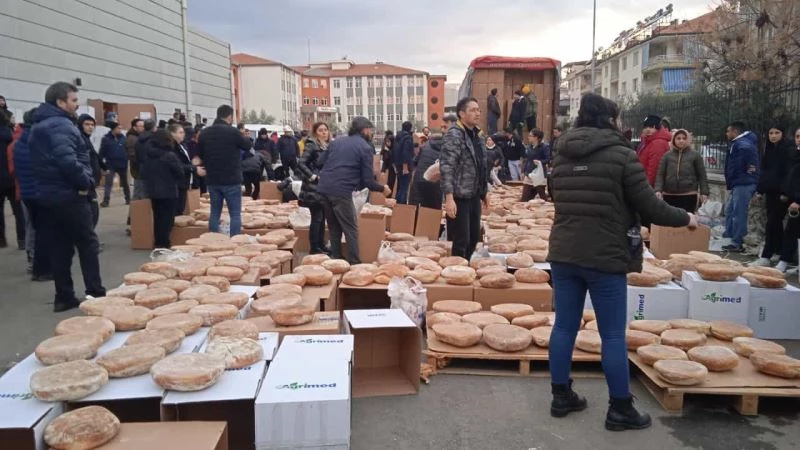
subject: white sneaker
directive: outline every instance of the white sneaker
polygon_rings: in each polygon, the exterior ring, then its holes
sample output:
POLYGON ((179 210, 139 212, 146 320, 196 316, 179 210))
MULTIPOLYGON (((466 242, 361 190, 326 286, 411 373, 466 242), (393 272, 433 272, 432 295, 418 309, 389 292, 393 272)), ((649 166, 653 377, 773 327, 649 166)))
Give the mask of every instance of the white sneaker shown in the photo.
POLYGON ((774 264, 778 263, 780 259, 780 255, 773 255, 771 259, 770 257, 770 261, 773 265, 774 264))
POLYGON ((751 263, 750 264, 751 267, 770 267, 771 265, 770 260, 762 257, 751 263))
POLYGON ((779 261, 775 268, 776 269, 780 271, 785 273, 787 269, 789 264, 787 262, 783 261, 779 261))

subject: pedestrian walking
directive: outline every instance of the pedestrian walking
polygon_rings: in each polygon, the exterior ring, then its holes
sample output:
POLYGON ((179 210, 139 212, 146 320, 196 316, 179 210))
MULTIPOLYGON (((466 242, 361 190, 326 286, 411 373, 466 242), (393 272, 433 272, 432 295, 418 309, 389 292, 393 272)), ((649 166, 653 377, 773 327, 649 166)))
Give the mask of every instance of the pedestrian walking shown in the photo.
POLYGON ((663 156, 658 168, 654 189, 658 197, 663 199, 666 203, 692 213, 696 212, 698 205, 705 203, 709 195, 709 186, 705 167, 702 156, 692 148, 690 136, 688 130, 680 129, 674 132, 671 141, 671 150, 663 156))
POLYGON ((172 124, 165 130, 157 130, 148 143, 145 166, 148 174, 147 181, 147 188, 150 198, 153 214, 154 243, 156 248, 171 248, 170 235, 174 222, 179 191, 179 185, 185 183, 185 171, 175 152, 175 148, 178 143, 173 137, 169 129, 175 127, 183 133, 182 127, 177 124, 172 124))
POLYGON ((526 152, 525 161, 523 169, 523 188, 521 201, 526 202, 534 199, 537 195, 543 200, 548 200, 548 196, 546 190, 546 184, 549 173, 552 155, 549 145, 544 142, 544 134, 542 130, 534 129, 529 133, 529 146, 526 152), (536 182, 530 175, 536 170, 542 170, 543 181, 536 182))
POLYGON ((125 146, 126 139, 122 132, 120 124, 116 122, 108 122, 106 125, 110 130, 102 139, 99 156, 107 168, 105 176, 105 186, 104 199, 100 206, 105 207, 109 206, 114 177, 118 174, 120 186, 123 190, 126 205, 130 203, 130 190, 127 178, 128 168, 128 159, 125 146))
POLYGON ((16 200, 15 181, 11 172, 10 161, 7 156, 7 150, 14 140, 14 127, 13 114, 7 110, 0 110, 0 222, 0 248, 4 248, 8 246, 6 237, 5 224, 5 201, 8 200, 15 220, 17 243, 17 247, 20 251, 25 249, 25 221, 23 212, 20 203, 16 200))
POLYGON ((725 162, 725 176, 726 186, 730 193, 725 212, 726 228, 723 237, 731 239, 731 244, 723 246, 723 250, 731 252, 744 252, 743 242, 748 230, 747 225, 749 204, 755 192, 759 178, 759 159, 757 147, 758 137, 752 132, 747 130, 744 122, 736 121, 727 126, 726 136, 730 142, 729 148, 725 162))
POLYGON ((608 386, 610 398, 605 427, 610 430, 642 429, 651 426, 650 416, 635 409, 630 389, 628 354, 625 339, 627 321, 627 272, 641 272, 643 247, 640 231, 639 215, 646 216, 654 223, 670 227, 697 226, 693 216, 658 199, 649 185, 643 167, 617 127, 619 112, 616 103, 592 93, 583 96, 575 126, 562 135, 553 170, 555 217, 550 239, 548 260, 551 264, 555 306, 558 312, 550 339, 549 354, 552 389, 551 416, 560 417, 587 408, 586 399, 573 392, 570 374, 574 345, 581 321, 588 288, 596 315, 602 342, 601 362, 608 386))
POLYGON ((480 119, 480 108, 476 98, 463 98, 457 104, 458 121, 445 135, 440 156, 441 187, 445 197, 446 226, 448 240, 452 241, 452 255, 470 259, 480 238, 481 216, 482 206, 488 210, 488 172, 485 146, 480 138, 480 130, 478 126, 480 119))
POLYGON ((494 135, 498 131, 497 123, 501 115, 501 111, 499 102, 497 96, 498 91, 497 88, 493 88, 490 92, 490 94, 487 98, 487 127, 489 135, 494 135))
POLYGON ((54 311, 59 312, 78 307, 79 301, 75 295, 71 272, 74 249, 77 248, 87 295, 98 297, 105 296, 105 289, 102 284, 99 265, 99 242, 93 228, 89 192, 96 187, 91 172, 89 151, 94 151, 85 141, 74 123, 78 106, 78 89, 69 83, 59 82, 50 86, 45 93, 45 101, 35 110, 29 144, 30 152, 40 195, 38 200, 41 204, 43 218, 50 245, 51 269, 55 285, 54 311))
POLYGON ((209 232, 219 232, 219 223, 222 212, 223 202, 227 204, 230 216, 230 236, 240 235, 241 229, 242 172, 241 167, 241 151, 249 151, 252 145, 250 139, 246 138, 233 127, 233 108, 228 105, 221 105, 217 110, 217 117, 212 126, 205 128, 202 133, 199 140, 199 166, 203 166, 206 173, 207 188, 211 198, 211 211, 209 221, 209 232))
POLYGON ((397 133, 395 141, 395 147, 392 151, 393 163, 395 171, 397 175, 397 186, 395 198, 399 204, 407 204, 410 182, 413 169, 414 149, 413 125, 409 120, 402 124, 401 130, 397 133))
POLYGON ((309 236, 310 254, 316 254, 323 253, 328 254, 332 251, 325 244, 325 217, 322 197, 318 192, 319 175, 324 167, 328 154, 327 150, 330 143, 330 133, 327 124, 323 122, 316 122, 312 128, 312 136, 307 139, 303 156, 298 163, 298 171, 303 180, 299 197, 299 205, 309 209, 311 217, 309 236))
POLYGON ((375 182, 373 166, 374 148, 372 144, 374 125, 366 118, 359 116, 354 119, 348 131, 348 136, 336 139, 329 145, 327 158, 319 176, 318 192, 322 194, 323 206, 330 233, 331 247, 331 259, 342 259, 341 239, 344 233, 348 247, 347 260, 353 265, 361 262, 359 254, 357 216, 352 197, 353 192, 367 188, 371 191, 381 192, 388 197, 391 193, 390 187, 375 182))

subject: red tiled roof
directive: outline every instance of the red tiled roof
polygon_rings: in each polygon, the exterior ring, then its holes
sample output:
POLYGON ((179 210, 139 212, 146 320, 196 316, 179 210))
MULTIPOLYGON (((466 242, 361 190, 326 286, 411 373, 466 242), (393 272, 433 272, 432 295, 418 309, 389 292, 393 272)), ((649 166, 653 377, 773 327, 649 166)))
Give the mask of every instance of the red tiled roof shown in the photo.
POLYGON ((245 66, 266 65, 281 65, 281 63, 264 58, 244 53, 237 53, 231 55, 231 59, 232 63, 245 66))
POLYGON ((330 76, 334 77, 349 76, 360 76, 383 75, 421 75, 426 74, 426 72, 383 63, 378 64, 352 64, 349 70, 330 70, 330 76))
POLYGON ((714 11, 687 21, 682 23, 661 28, 653 34, 657 35, 694 34, 704 33, 708 33, 712 32, 717 24, 716 12, 714 11))

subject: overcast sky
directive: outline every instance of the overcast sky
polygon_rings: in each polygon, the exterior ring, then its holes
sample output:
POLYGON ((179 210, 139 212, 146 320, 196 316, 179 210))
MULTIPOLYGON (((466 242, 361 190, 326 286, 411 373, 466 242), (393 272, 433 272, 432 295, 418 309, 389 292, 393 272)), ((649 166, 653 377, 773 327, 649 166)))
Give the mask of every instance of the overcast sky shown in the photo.
MULTIPOLYGON (((556 58, 563 63, 591 58, 592 0, 312 0, 237 0, 233 2, 214 0, 189 0, 190 24, 231 43, 233 53, 246 52, 295 66, 308 63, 308 39, 311 39, 311 59, 316 62, 347 57, 359 63, 380 61, 426 71, 432 74, 446 74, 449 82, 460 82, 471 59, 483 55, 522 56, 544 56, 556 58)), ((635 26, 636 22, 666 6, 670 1, 638 0, 597 0, 597 47, 607 47, 621 31, 635 26)), ((673 0, 673 18, 690 19, 710 11, 717 0, 673 0)))

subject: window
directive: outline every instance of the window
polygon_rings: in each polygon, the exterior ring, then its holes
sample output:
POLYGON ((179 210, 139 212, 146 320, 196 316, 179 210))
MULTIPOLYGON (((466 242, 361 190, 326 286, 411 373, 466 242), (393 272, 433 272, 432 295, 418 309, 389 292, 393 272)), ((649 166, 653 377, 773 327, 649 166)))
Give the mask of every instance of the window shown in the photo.
POLYGON ((327 89, 328 85, 328 83, 326 79, 321 79, 320 82, 321 86, 323 89, 327 89))
POLYGON ((347 82, 347 88, 353 88, 353 79, 351 78, 347 78, 346 84, 347 82))
POLYGON ((638 92, 638 78, 636 78, 632 80, 632 88, 633 92, 638 92))
POLYGON ((368 88, 374 88, 375 86, 375 80, 373 77, 369 77, 367 81, 368 81, 368 88))
POLYGON ((378 88, 382 88, 383 86, 383 81, 382 77, 377 77, 375 80, 375 87, 378 88))
POLYGON ((355 104, 358 105, 362 105, 362 102, 363 100, 361 96, 357 96, 356 98, 355 96, 355 104))
POLYGON ((309 79, 305 78, 303 80, 303 84, 304 88, 309 88, 309 79))
POLYGON ((303 104, 305 105, 309 105, 310 103, 310 98, 306 96, 307 97, 303 97, 303 104))
MULTIPOLYGON (((434 80, 430 82, 432 88, 437 88, 439 86, 439 82, 436 80, 434 80)), ((435 118, 434 120, 436 120, 435 118)))
POLYGON ((312 102, 312 104, 316 106, 317 105, 319 105, 319 99, 317 97, 313 97, 312 102))
POLYGON ((287 110, 287 104, 285 100, 283 100, 282 103, 282 110, 285 111, 287 110))
POLYGON ((361 77, 357 77, 355 80, 355 87, 358 88, 362 88, 362 79, 361 77))
POLYGON ((383 115, 379 113, 376 117, 378 123, 379 122, 383 122, 383 115))
POLYGON ((337 106, 341 106, 341 97, 337 96, 335 97, 334 98, 334 105, 337 106))
POLYGON ((324 106, 328 106, 328 99, 327 97, 323 97, 322 99, 321 97, 321 105, 324 106))
POLYGON ((369 114, 369 119, 371 122, 375 122, 375 114, 369 114))
POLYGON ((368 97, 368 104, 370 105, 374 105, 375 103, 375 98, 373 97, 368 97))
POLYGON ((400 121, 401 119, 401 115, 399 114, 395 114, 395 121, 400 121))
POLYGON ((621 94, 623 95, 627 94, 627 82, 625 82, 623 81, 621 85, 621 94))
POLYGON ((376 104, 378 105, 382 105, 383 103, 383 98, 381 97, 376 97, 376 104))
POLYGON ((319 88, 319 80, 317 79, 312 79, 311 86, 312 84, 312 88, 319 88))
POLYGON ((341 87, 341 85, 340 80, 336 79, 334 80, 333 81, 333 87, 336 89, 340 89, 341 87))
POLYGON ((282 91, 286 91, 286 84, 285 80, 282 80, 281 83, 281 87, 282 91))
POLYGON ((387 88, 391 88, 395 86, 394 85, 393 78, 392 77, 388 77, 386 80, 386 86, 387 88))
POLYGON ((637 51, 633 53, 633 61, 632 65, 636 68, 639 64, 640 58, 639 51, 637 51))
POLYGON ((626 54, 621 60, 622 66, 622 71, 627 70, 627 62, 628 58, 626 54))

